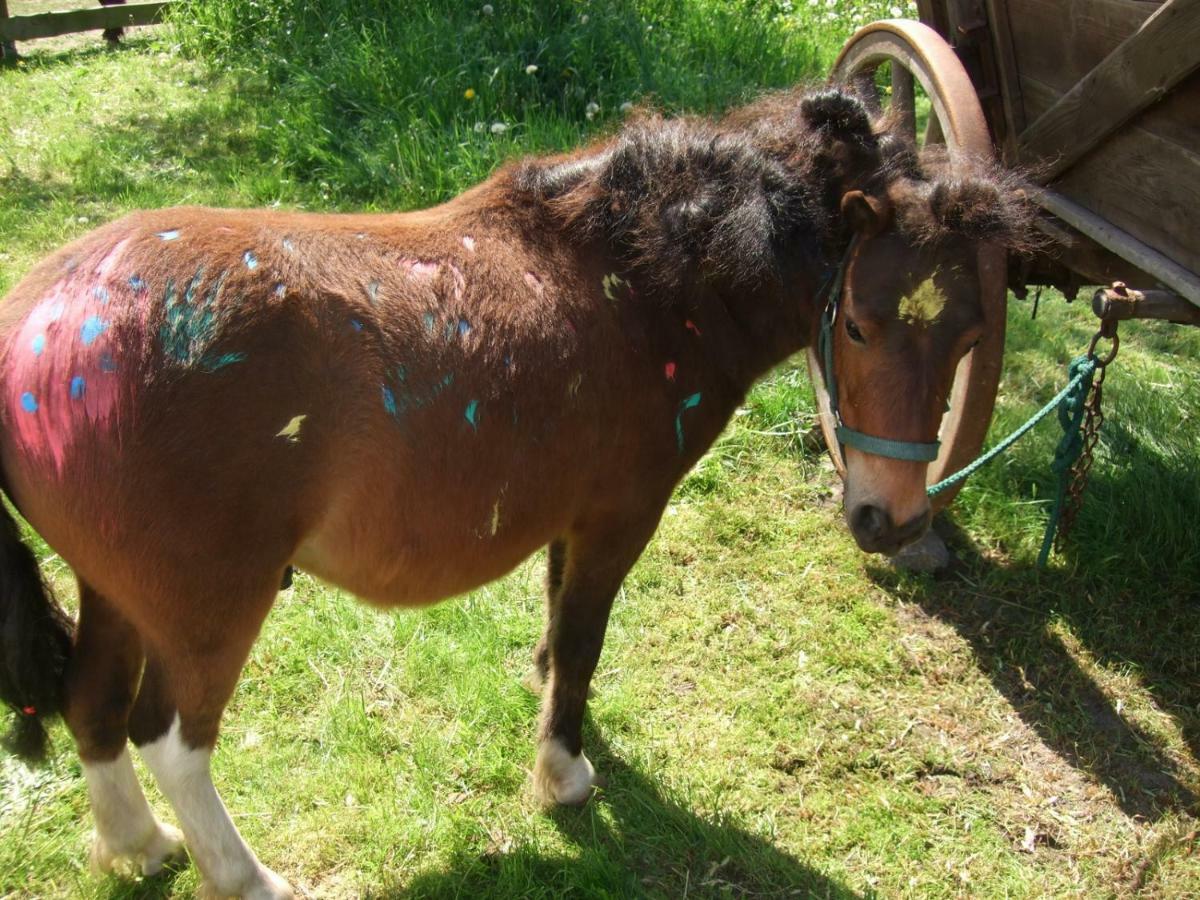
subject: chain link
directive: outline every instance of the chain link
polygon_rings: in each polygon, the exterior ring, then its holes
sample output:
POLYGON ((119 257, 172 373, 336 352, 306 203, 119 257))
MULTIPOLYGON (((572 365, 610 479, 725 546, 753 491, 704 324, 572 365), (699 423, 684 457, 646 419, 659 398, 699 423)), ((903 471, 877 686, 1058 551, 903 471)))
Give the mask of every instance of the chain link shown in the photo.
POLYGON ((1056 551, 1062 552, 1082 504, 1083 494, 1086 488, 1094 460, 1094 452, 1099 440, 1099 434, 1105 418, 1102 407, 1103 389, 1107 366, 1115 359, 1119 345, 1116 320, 1104 319, 1089 348, 1089 355, 1096 364, 1097 371, 1093 380, 1085 407, 1085 417, 1082 428, 1082 450, 1070 469, 1068 486, 1054 542, 1056 551), (1112 346, 1108 355, 1102 359, 1095 354, 1097 342, 1103 337, 1112 341, 1112 346))

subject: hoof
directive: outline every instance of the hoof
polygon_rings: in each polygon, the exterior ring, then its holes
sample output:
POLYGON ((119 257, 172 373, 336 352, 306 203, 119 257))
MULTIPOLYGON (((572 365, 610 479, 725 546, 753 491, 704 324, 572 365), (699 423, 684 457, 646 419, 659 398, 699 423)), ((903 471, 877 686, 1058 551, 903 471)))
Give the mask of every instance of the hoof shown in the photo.
POLYGON ((552 738, 542 742, 539 748, 533 774, 534 786, 539 800, 545 805, 581 805, 591 798, 593 785, 597 784, 596 772, 583 752, 573 757, 558 740, 552 738))
POLYGON ((150 876, 160 873, 168 864, 186 861, 183 835, 173 826, 156 823, 156 827, 139 848, 116 848, 111 846, 98 834, 94 835, 90 858, 92 871, 97 874, 141 875, 150 876))
POLYGON ((260 865, 250 884, 244 884, 240 889, 233 891, 224 890, 205 880, 198 895, 205 900, 226 900, 226 898, 241 898, 241 900, 294 900, 297 896, 287 881, 272 871, 260 865))

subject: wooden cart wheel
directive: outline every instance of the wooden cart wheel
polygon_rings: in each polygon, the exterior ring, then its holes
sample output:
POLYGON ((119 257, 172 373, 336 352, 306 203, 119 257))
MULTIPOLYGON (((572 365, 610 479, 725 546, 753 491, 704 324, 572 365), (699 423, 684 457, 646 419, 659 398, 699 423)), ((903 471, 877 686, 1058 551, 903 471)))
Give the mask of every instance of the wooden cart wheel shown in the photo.
MULTIPOLYGON (((915 137, 917 117, 914 77, 930 101, 929 123, 924 135, 926 143, 945 143, 951 160, 993 160, 993 145, 974 87, 954 52, 936 31, 916 21, 885 20, 866 25, 849 40, 833 66, 832 80, 855 85, 867 103, 882 111, 883 98, 876 87, 878 71, 890 63, 891 105, 893 114, 910 137, 915 137)), ((941 425, 941 454, 928 468, 928 483, 933 483, 960 469, 978 455, 990 424, 1002 366, 1007 302, 1005 251, 991 245, 979 251, 981 297, 985 319, 985 337, 959 364, 948 409, 941 425)), ((808 367, 816 394, 821 425, 832 461, 842 478, 845 474, 816 348, 808 348, 808 367)), ((932 497, 934 511, 944 508, 958 492, 957 486, 932 497)))

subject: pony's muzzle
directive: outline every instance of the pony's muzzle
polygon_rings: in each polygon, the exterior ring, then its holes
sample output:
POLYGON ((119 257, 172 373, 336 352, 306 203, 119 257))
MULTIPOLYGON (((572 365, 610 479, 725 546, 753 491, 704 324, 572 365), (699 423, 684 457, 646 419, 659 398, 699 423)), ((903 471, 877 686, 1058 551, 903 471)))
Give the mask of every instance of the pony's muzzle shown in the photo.
POLYGON ((895 523, 891 515, 885 508, 865 501, 847 510, 847 519, 851 531, 861 549, 866 552, 892 555, 922 537, 928 529, 931 521, 931 510, 928 504, 920 512, 901 523, 895 523))

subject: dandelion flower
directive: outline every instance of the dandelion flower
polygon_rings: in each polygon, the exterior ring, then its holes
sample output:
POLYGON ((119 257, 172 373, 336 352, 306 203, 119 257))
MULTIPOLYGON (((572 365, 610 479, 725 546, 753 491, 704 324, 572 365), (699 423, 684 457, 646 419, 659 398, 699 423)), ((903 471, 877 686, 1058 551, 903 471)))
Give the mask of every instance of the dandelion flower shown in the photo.
POLYGON ((527 75, 531 75, 535 74, 538 70, 538 66, 535 64, 530 64, 525 67, 525 71, 527 75))
POLYGON ((585 108, 585 115, 588 120, 592 120, 600 111, 600 106, 594 102, 589 102, 585 108))
POLYGON ((484 4, 481 9, 482 14, 486 16, 492 16, 494 12, 494 7, 490 4, 484 4))
POLYGON ((495 122, 490 126, 490 130, 493 135, 503 135, 507 130, 507 125, 502 122, 495 122))
POLYGON ((467 88, 464 92, 463 97, 468 100, 472 100, 475 98, 476 94, 475 90, 472 88, 467 88))

